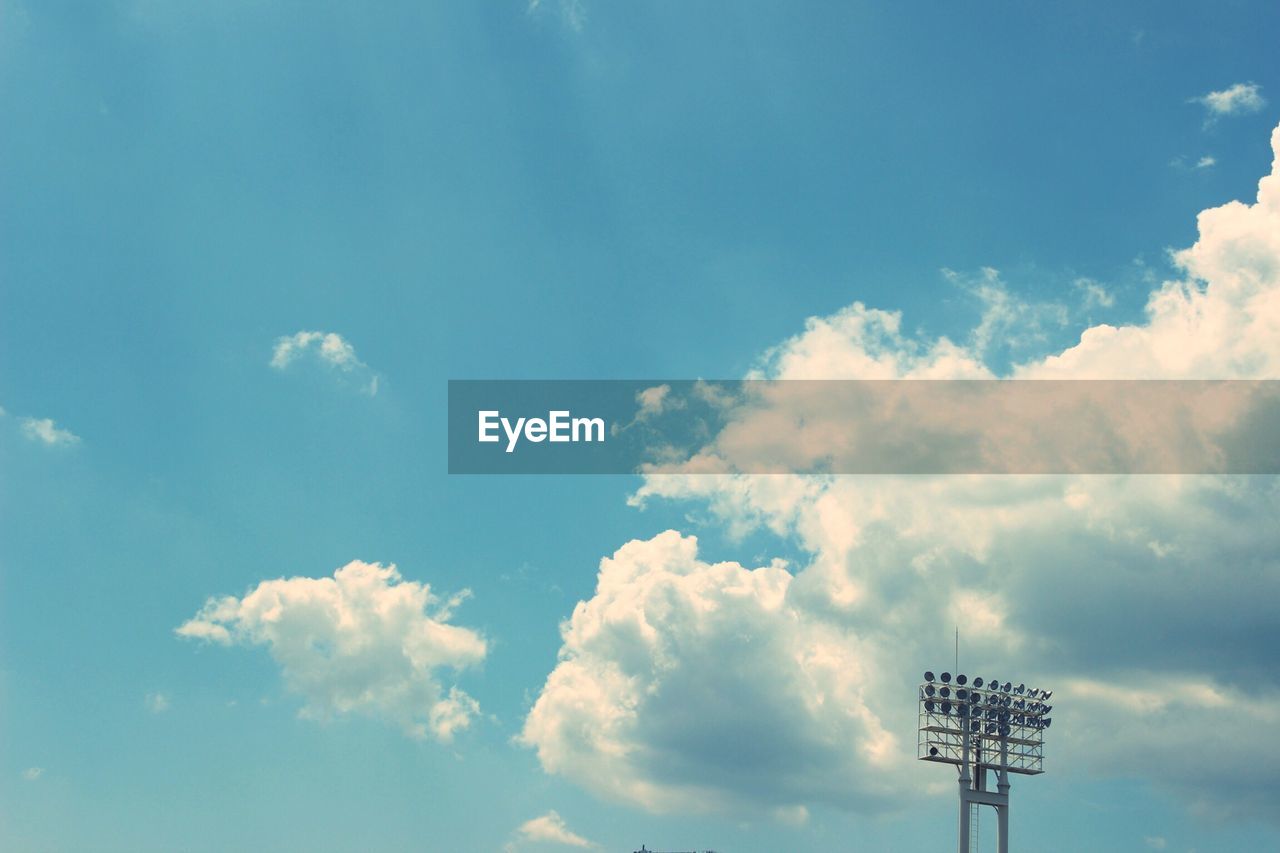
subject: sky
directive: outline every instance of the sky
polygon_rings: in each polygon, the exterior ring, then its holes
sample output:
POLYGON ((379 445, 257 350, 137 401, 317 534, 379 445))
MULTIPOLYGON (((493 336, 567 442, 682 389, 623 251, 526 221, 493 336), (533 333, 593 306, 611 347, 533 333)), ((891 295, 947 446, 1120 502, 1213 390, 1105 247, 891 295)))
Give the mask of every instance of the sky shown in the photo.
POLYGON ((450 850, 928 851, 955 843, 953 771, 915 761, 915 685, 921 670, 946 668, 961 623, 960 667, 1056 689, 1044 776, 1013 779, 1014 849, 1221 852, 1280 849, 1279 705, 1280 485, 1273 476, 831 477, 449 476, 446 457, 448 379, 945 378, 1280 378, 1280 13, 1271 2, 1024 5, 501 2, 478 4, 0 0, 0 793, 0 848, 17 851, 450 850))

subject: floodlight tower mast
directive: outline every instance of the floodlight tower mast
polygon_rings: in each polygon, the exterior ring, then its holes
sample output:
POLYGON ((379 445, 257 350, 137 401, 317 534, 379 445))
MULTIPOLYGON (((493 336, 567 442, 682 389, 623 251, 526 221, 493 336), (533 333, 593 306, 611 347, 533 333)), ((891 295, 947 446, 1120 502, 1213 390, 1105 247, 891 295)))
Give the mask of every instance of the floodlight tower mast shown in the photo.
POLYGON ((966 675, 945 672, 935 679, 933 672, 927 672, 919 690, 918 759, 955 765, 958 772, 959 806, 959 853, 974 853, 971 849, 971 815, 979 805, 991 806, 997 813, 997 848, 1000 853, 1008 853, 1010 772, 1036 776, 1043 772, 1043 732, 1051 725, 1049 691, 994 680, 987 682, 975 677, 970 687, 966 675), (990 774, 995 776, 996 790, 988 788, 990 774))

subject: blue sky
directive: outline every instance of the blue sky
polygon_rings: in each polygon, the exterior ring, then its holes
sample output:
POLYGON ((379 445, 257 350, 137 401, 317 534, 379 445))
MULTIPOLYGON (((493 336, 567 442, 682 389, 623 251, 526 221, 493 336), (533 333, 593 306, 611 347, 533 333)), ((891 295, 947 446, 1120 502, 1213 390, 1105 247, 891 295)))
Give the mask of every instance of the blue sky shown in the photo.
MULTIPOLYGON (((1056 676, 1099 721, 1132 708, 1159 716, 1151 752, 1185 754, 1198 724, 1238 732, 1274 704, 1277 570, 1274 481, 1067 482, 977 490, 841 482, 793 495, 727 482, 682 486, 624 477, 451 478, 444 472, 447 379, 811 376, 831 363, 912 375, 934 364, 943 337, 997 375, 1049 373, 1276 378, 1274 205, 1226 211, 1213 235, 1197 232, 1197 214, 1235 200, 1254 204, 1280 111, 1280 16, 1271 3, 957 7, 538 3, 463 4, 2 2, 0 12, 0 633, 0 848, 20 850, 570 849, 590 840, 606 849, 926 850, 950 843, 954 805, 947 773, 831 755, 822 744, 873 744, 877 725, 912 744, 875 692, 949 658, 951 612, 989 619, 967 650, 977 665, 1056 676), (210 597, 247 595, 270 579, 326 578, 353 561, 397 565, 401 578, 374 593, 429 589, 436 599, 409 628, 452 624, 484 644, 482 655, 451 645, 406 678, 429 706, 455 687, 479 707, 462 728, 414 735, 401 696, 358 697, 362 678, 299 656, 253 612, 197 615, 210 597), (593 716, 625 705, 601 674, 641 652, 609 614, 645 613, 675 668, 641 668, 654 697, 694 685, 710 651, 739 649, 719 625, 661 620, 639 588, 726 607, 724 588, 754 585, 743 616, 773 652, 724 676, 743 713, 724 725, 729 737, 768 731, 782 754, 714 745, 695 704, 692 724, 653 698, 616 732, 593 716), (808 711, 778 662, 828 643, 859 677, 822 673, 866 714, 808 711), (1161 324, 1145 307, 1165 281, 1200 281, 1222 326, 1161 324), (603 691, 578 722, 603 743, 577 743, 553 671, 603 691), (340 336, 335 350, 306 337, 295 360, 272 366, 281 339, 312 330, 340 336), (597 587, 599 564, 630 542, 628 583, 597 587), (883 614, 929 624, 904 659, 883 614), (1134 330, 1126 348, 1077 343, 1103 324, 1134 330), (193 622, 241 631, 227 644, 174 633, 193 622), (752 571, 789 559, 784 619, 766 588, 787 578, 752 571), (927 516, 965 520, 974 541, 927 529, 927 516), (1178 699, 1107 701, 1124 684, 1178 699), (1027 519, 1040 501, 1088 514, 1027 519), (659 533, 698 536, 696 558, 659 533), (628 746, 644 763, 615 763, 607 746, 628 746), (909 591, 929 566, 937 591, 909 591), (869 309, 902 313, 888 332, 869 309)), ((1111 764, 1096 743, 1064 733, 1046 776, 1016 783, 1013 828, 1043 850, 1232 850, 1280 848, 1280 828, 1259 807, 1280 795, 1274 748, 1217 742, 1213 797, 1186 781, 1195 769, 1158 761, 1111 764)), ((369 661, 404 667, 394 630, 369 661)))

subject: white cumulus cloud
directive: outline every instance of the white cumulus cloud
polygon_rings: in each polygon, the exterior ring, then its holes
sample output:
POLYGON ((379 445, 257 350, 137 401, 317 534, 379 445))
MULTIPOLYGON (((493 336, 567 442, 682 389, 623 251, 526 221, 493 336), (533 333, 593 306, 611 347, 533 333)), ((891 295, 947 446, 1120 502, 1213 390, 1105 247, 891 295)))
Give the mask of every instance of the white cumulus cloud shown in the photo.
MULTIPOLYGON (((1271 650, 1280 645, 1274 602, 1280 599, 1280 479, 1272 477, 1168 476, 843 477, 663 475, 647 477, 634 499, 692 502, 733 535, 766 530, 792 543, 806 556, 793 575, 777 564, 754 569, 697 556, 692 538, 673 533, 626 545, 602 564, 597 589, 564 626, 561 657, 527 718, 522 739, 536 748, 544 767, 603 794, 660 810, 761 805, 782 809, 832 802, 855 809, 887 796, 921 791, 938 776, 914 761, 914 684, 923 668, 942 668, 951 659, 952 627, 960 623, 962 670, 1054 688, 1054 720, 1047 751, 1052 772, 1077 779, 1138 772, 1205 815, 1275 818, 1274 793, 1280 786, 1280 744, 1248 735, 1279 723, 1280 687, 1271 650)), ((1179 275, 1154 287, 1141 322, 1087 327, 1072 347, 1014 365, 1006 375, 1019 378, 1280 378, 1280 133, 1271 135, 1277 161, 1252 203, 1232 202, 1200 213, 1196 244, 1173 255, 1179 275)), ((830 316, 811 318, 801 333, 766 352, 753 375, 763 378, 988 378, 995 375, 970 343, 905 335, 899 314, 855 304, 830 316)))
POLYGON ((549 844, 584 849, 597 849, 599 845, 570 830, 561 816, 554 810, 550 810, 544 815, 528 820, 514 831, 514 840, 505 845, 506 853, 513 853, 524 843, 549 844))
POLYGON ((379 376, 366 364, 357 357, 354 346, 338 333, 317 331, 300 331, 292 335, 278 338, 274 346, 270 366, 282 371, 304 356, 314 359, 319 363, 338 372, 356 382, 362 391, 372 396, 378 392, 379 376))
POLYGON ((477 702, 456 686, 445 687, 444 674, 480 663, 486 655, 486 640, 476 631, 450 623, 453 608, 466 596, 466 592, 442 601, 425 584, 404 580, 395 567, 352 561, 327 577, 265 580, 242 597, 211 598, 196 616, 175 630, 180 636, 219 643, 264 646, 281 669, 286 686, 305 700, 300 715, 318 720, 358 712, 390 720, 414 738, 434 737, 447 743, 456 732, 467 727, 479 711, 477 702))
MULTIPOLYGON (((1173 259, 1184 275, 1163 283, 1149 295, 1144 322, 1120 326, 1102 324, 1085 329, 1076 345, 1059 354, 1024 364, 1014 374, 1020 378, 1280 378, 1280 169, 1274 169, 1259 182, 1256 201, 1252 204, 1234 201, 1198 214, 1199 240, 1191 247, 1174 254, 1173 259)), ((1280 164, 1280 126, 1272 133, 1272 146, 1280 164)))
POLYGON ((669 530, 649 540, 629 542, 601 564, 595 596, 579 604, 564 627, 560 659, 527 718, 521 739, 535 748, 543 766, 600 793, 659 811, 759 803, 790 806, 789 818, 800 813, 794 807, 816 799, 859 807, 876 803, 883 790, 877 775, 860 769, 887 769, 899 749, 898 739, 869 711, 863 691, 876 657, 868 642, 831 624, 808 619, 791 599, 792 575, 779 563, 752 569, 732 562, 710 563, 698 559, 696 539, 669 530))

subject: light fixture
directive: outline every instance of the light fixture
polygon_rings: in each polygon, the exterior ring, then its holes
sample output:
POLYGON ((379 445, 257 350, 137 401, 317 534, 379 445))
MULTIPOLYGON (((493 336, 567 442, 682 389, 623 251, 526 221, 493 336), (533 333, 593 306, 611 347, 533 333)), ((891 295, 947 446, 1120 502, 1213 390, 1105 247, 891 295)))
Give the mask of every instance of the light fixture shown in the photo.
POLYGON ((999 815, 998 850, 1008 850, 1009 774, 1037 775, 1043 772, 1045 731, 1052 726, 1047 699, 1052 691, 1020 683, 971 677, 961 673, 929 671, 918 691, 919 713, 918 758, 953 765, 959 769, 960 821, 960 853, 972 853, 969 832, 974 813, 983 805, 995 808, 999 815))

